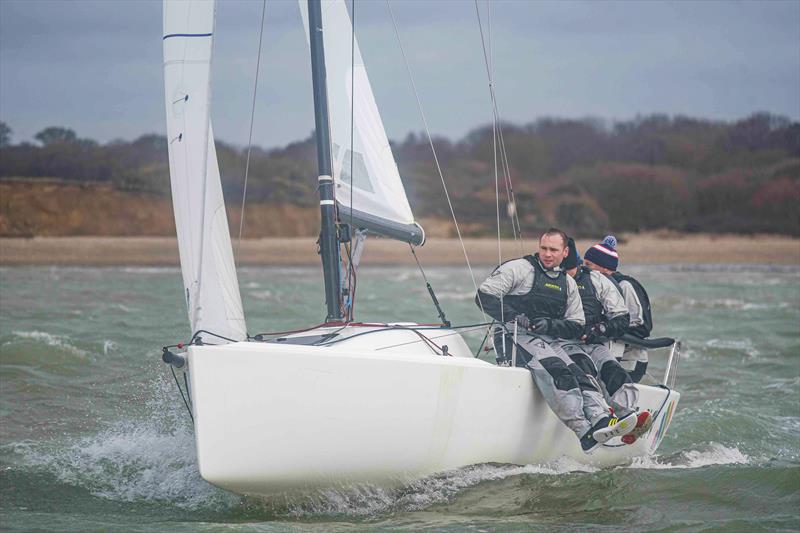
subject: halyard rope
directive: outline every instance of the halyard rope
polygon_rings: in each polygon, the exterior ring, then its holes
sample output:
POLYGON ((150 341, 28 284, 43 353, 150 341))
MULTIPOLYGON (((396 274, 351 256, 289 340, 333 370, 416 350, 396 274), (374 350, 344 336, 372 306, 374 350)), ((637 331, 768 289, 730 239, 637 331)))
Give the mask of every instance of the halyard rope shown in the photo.
POLYGON ((257 59, 253 93, 250 122, 248 144, 242 199, 240 214, 240 219, 236 257, 238 261, 240 255, 241 243, 245 214, 245 206, 247 190, 247 186, 252 146, 252 138, 254 123, 254 117, 257 93, 263 35, 265 16, 266 0, 262 0, 262 7, 261 22, 260 29, 257 59))
MULTIPOLYGON (((476 292, 478 291, 478 286, 463 240, 448 190, 443 175, 439 161, 418 92, 410 66, 399 34, 399 30, 389 0, 386 0, 387 8, 392 21, 395 33, 414 94, 434 159, 438 174, 440 178, 443 188, 454 223, 457 234, 472 281, 476 292)), ((483 307, 479 299, 478 302, 483 313, 483 307)))
POLYGON ((514 210, 508 214, 511 220, 513 237, 520 247, 520 252, 524 254, 524 246, 522 242, 521 228, 516 207, 506 148, 502 129, 502 125, 495 90, 493 75, 493 64, 491 54, 491 32, 490 3, 487 3, 487 30, 488 38, 484 36, 483 26, 478 4, 478 0, 474 0, 476 16, 478 23, 486 69, 493 116, 493 128, 495 183, 496 200, 497 204, 498 246, 498 253, 500 257, 500 263, 502 263, 502 257, 500 253, 499 191, 499 187, 497 175, 497 142, 499 138, 500 155, 509 206, 514 210))

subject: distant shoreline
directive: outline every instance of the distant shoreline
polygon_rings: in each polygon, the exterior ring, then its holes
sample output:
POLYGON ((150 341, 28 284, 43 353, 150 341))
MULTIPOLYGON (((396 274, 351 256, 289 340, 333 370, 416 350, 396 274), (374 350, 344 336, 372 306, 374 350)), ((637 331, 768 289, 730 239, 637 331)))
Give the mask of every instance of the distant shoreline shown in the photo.
MULTIPOLYGON (((800 265, 800 239, 773 235, 752 236, 658 233, 622 235, 619 249, 622 264, 709 264, 722 263, 800 265)), ((177 266, 179 262, 176 239, 169 237, 129 237, 82 236, 64 237, 0 238, 0 266, 28 266, 45 265, 68 266, 177 266)), ((236 264, 246 266, 262 266, 319 265, 315 237, 243 239, 236 264)), ((414 260, 407 245, 382 239, 371 239, 365 249, 362 265, 414 265, 414 260)), ((465 265, 464 253, 457 239, 431 238, 417 253, 423 265, 465 265)), ((470 239, 463 241, 472 265, 495 265, 499 259, 497 241, 493 239, 470 239)), ((532 252, 536 242, 529 238, 522 245, 509 240, 502 241, 502 259, 506 260, 532 252)), ((577 244, 582 252, 597 241, 580 239, 577 244)), ((238 245, 233 243, 235 254, 238 245)))

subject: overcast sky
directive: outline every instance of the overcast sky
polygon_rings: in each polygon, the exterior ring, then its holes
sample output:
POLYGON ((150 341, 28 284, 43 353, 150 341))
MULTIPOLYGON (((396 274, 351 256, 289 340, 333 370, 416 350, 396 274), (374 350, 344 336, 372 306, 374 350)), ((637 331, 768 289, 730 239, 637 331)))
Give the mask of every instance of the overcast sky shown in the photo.
MULTIPOLYGON (((800 4, 799 0, 747 2, 717 0, 660 2, 534 1, 492 1, 491 32, 498 99, 503 119, 522 124, 545 116, 621 120, 654 112, 733 120, 757 111, 767 111, 800 120, 800 4)), ((132 140, 143 133, 165 132, 163 96, 161 1, 143 0, 0 0, 0 119, 13 128, 13 142, 29 139, 44 127, 55 125, 73 128, 79 135, 103 142, 117 138, 132 140)), ((475 127, 489 123, 491 112, 474 2, 470 1, 391 1, 431 130, 456 140, 475 127)), ((254 142, 268 148, 306 137, 313 130, 310 61, 296 1, 268 1, 254 142)), ((216 138, 244 146, 247 140, 262 0, 218 1, 213 80, 212 115, 216 138)), ((410 131, 422 131, 422 125, 384 0, 355 0, 356 32, 389 138, 401 139, 410 131)))

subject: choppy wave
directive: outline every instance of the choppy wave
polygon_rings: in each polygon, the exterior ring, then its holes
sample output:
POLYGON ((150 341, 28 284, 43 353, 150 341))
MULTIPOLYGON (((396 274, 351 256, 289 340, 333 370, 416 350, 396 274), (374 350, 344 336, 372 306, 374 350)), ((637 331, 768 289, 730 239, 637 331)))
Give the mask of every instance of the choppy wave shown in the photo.
MULTIPOLYGON (((331 488, 292 493, 266 498, 243 498, 214 487, 200 477, 197 467, 191 430, 183 427, 166 432, 159 422, 120 424, 92 436, 83 437, 49 451, 40 444, 24 443, 13 445, 13 451, 22 456, 28 468, 43 469, 65 484, 85 488, 98 497, 119 502, 157 502, 191 510, 231 511, 299 518, 331 516, 373 517, 393 512, 417 511, 453 500, 462 492, 485 482, 496 482, 520 476, 556 476, 570 474, 595 474, 601 469, 566 458, 543 464, 521 466, 496 464, 475 465, 435 475, 398 487, 388 488, 367 484, 349 484, 331 488)), ((701 468, 713 465, 748 464, 752 460, 736 448, 716 443, 710 443, 701 449, 683 451, 672 455, 636 458, 629 465, 617 468, 664 470, 701 468)))
POLYGON ((753 342, 749 339, 743 339, 739 340, 733 339, 721 339, 713 338, 704 343, 705 347, 717 350, 730 350, 742 352, 752 357, 756 357, 760 355, 759 350, 755 348, 753 342))
POLYGON ((168 267, 110 267, 114 269, 119 268, 120 271, 125 273, 142 274, 155 274, 174 273, 179 271, 179 267, 168 267))
POLYGON ((687 450, 668 456, 648 456, 634 458, 628 468, 655 469, 683 469, 700 468, 713 465, 748 464, 752 459, 735 447, 728 447, 722 444, 711 442, 705 448, 698 450, 687 450))
POLYGON ((168 435, 155 433, 145 428, 131 428, 126 429, 118 428, 90 437, 77 440, 57 451, 48 451, 27 443, 15 445, 13 451, 24 456, 27 466, 44 470, 53 475, 62 483, 85 488, 97 496, 116 501, 158 500, 173 501, 179 504, 206 503, 207 494, 203 494, 201 481, 192 457, 193 444, 191 435, 181 434, 168 435))
POLYGON ((32 341, 60 349, 71 354, 84 358, 90 354, 86 351, 81 349, 72 344, 67 337, 56 335, 41 331, 12 331, 12 335, 17 338, 3 344, 10 344, 26 340, 32 341))
POLYGON ((743 354, 754 359, 763 355, 750 339, 730 339, 710 338, 700 342, 692 341, 685 341, 682 346, 681 351, 681 359, 690 359, 697 358, 714 357, 718 356, 721 351, 728 355, 732 352, 743 354))
POLYGON ((276 295, 276 294, 269 290, 258 290, 256 291, 251 291, 247 292, 247 295, 258 300, 269 301, 280 301, 280 297, 276 295))
POLYGON ((667 298, 663 298, 658 304, 668 308, 684 310, 701 310, 724 309, 744 311, 763 310, 786 309, 793 305, 789 302, 751 302, 740 299, 733 298, 701 299, 686 298, 678 300, 667 298))
MULTIPOLYGON (((497 481, 516 476, 529 475, 544 475, 549 476, 579 472, 589 473, 596 472, 597 468, 567 458, 563 458, 550 463, 524 466, 491 464, 475 465, 430 476, 397 488, 389 489, 366 484, 349 485, 294 495, 293 501, 286 507, 287 514, 297 517, 308 517, 318 515, 373 516, 396 511, 418 511, 440 503, 446 503, 463 491, 484 482, 497 481)), ((262 500, 262 504, 267 504, 267 500, 262 500)))

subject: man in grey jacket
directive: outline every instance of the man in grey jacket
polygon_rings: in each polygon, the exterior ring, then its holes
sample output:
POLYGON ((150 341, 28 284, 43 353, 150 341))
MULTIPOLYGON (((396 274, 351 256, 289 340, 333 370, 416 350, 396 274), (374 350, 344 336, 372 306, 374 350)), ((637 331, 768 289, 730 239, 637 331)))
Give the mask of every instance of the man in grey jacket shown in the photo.
MULTIPOLYGON (((480 286, 475 300, 481 309, 509 331, 514 331, 515 324, 522 332, 517 338, 517 366, 526 366, 531 372, 534 381, 554 413, 578 436, 583 450, 588 453, 604 442, 632 431, 636 423, 635 413, 621 419, 610 416, 610 410, 597 386, 569 357, 557 344, 558 339, 579 339, 584 330, 585 320, 581 301, 575 281, 561 270, 560 265, 567 254, 567 237, 562 230, 551 228, 540 238, 538 254, 502 263, 480 286)), ((511 343, 514 339, 506 336, 505 341, 511 343)))
MULTIPOLYGON (((618 417, 624 417, 638 411, 638 392, 628 372, 623 368, 609 349, 609 341, 621 337, 628 329, 631 318, 619 285, 611 277, 582 265, 582 261, 573 240, 569 239, 569 251, 561 266, 576 282, 582 303, 586 322, 584 334, 579 341, 573 340, 560 341, 560 345, 577 364, 588 374, 600 380, 608 393, 611 405, 618 417)), ((622 438, 624 442, 631 444, 653 424, 650 415, 646 410, 637 414, 636 431, 622 438)))
MULTIPOLYGON (((617 282, 630 316, 629 325, 626 332, 640 338, 647 338, 650 334, 653 324, 649 298, 641 284, 636 279, 618 272, 619 255, 616 249, 617 242, 615 236, 609 235, 604 240, 588 249, 585 255, 586 266, 611 278, 617 282)), ((646 372, 648 361, 648 355, 647 350, 626 344, 620 364, 629 372, 634 382, 639 382, 646 372)))

